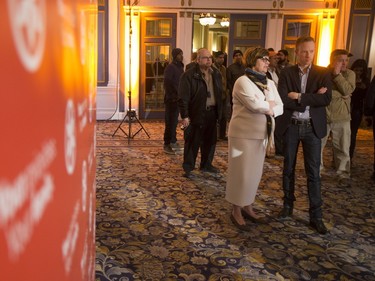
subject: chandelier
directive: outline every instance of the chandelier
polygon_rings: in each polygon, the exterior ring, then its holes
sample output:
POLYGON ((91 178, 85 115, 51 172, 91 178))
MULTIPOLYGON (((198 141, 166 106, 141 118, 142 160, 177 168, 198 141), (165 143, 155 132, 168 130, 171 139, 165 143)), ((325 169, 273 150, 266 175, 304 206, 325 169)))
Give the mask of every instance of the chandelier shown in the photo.
POLYGON ((222 18, 220 23, 222 27, 229 27, 229 18, 228 17, 224 17, 222 18))
POLYGON ((204 26, 208 25, 212 25, 215 24, 216 20, 216 15, 214 14, 208 13, 204 14, 206 13, 201 13, 199 19, 200 24, 204 26))

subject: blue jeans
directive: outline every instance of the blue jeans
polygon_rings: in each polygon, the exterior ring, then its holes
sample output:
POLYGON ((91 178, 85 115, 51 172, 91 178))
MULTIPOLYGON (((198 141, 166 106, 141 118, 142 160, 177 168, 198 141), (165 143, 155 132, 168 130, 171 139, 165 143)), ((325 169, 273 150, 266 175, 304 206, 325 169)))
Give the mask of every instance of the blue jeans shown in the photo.
POLYGON ((310 219, 318 219, 322 218, 322 208, 320 172, 321 152, 321 139, 316 136, 311 125, 309 124, 304 124, 302 125, 290 125, 284 135, 283 141, 284 159, 283 178, 284 206, 293 208, 293 203, 296 199, 294 194, 295 186, 295 169, 299 143, 302 143, 304 161, 304 165, 307 177, 307 184, 310 207, 309 209, 310 219))
POLYGON ((168 145, 172 143, 176 143, 177 140, 176 135, 176 130, 178 122, 178 118, 179 112, 177 102, 166 102, 165 105, 165 120, 164 141, 164 145, 168 145))

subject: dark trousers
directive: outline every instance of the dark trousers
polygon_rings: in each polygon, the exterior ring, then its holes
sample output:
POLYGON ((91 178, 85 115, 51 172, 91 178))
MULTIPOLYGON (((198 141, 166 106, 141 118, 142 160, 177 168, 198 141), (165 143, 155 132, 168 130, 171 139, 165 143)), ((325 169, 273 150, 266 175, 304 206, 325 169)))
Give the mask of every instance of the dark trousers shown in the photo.
POLYGON ((305 125, 290 125, 285 134, 283 140, 284 163, 283 176, 284 206, 293 208, 293 203, 295 199, 294 191, 295 187, 295 169, 299 143, 302 143, 305 170, 307 177, 307 184, 310 207, 309 209, 310 219, 317 219, 322 218, 322 209, 321 188, 320 173, 321 151, 321 139, 316 136, 311 125, 303 124, 305 125))
POLYGON ((166 102, 165 105, 165 120, 164 141, 164 145, 167 145, 171 143, 176 143, 177 140, 176 135, 176 130, 178 122, 178 118, 179 112, 177 102, 166 102))
POLYGON ((373 127, 373 136, 374 152, 374 158, 373 167, 374 177, 375 175, 375 112, 374 110, 373 117, 372 125, 373 127))
POLYGON ((278 155, 283 155, 283 143, 282 139, 283 137, 281 133, 279 132, 278 128, 279 128, 278 124, 280 119, 281 118, 277 117, 275 119, 275 129, 274 134, 275 150, 275 154, 278 155))
POLYGON ((184 171, 188 172, 192 171, 195 167, 196 160, 199 148, 200 148, 201 152, 201 159, 200 168, 206 168, 211 167, 215 151, 217 138, 217 117, 216 110, 211 110, 209 111, 205 111, 205 115, 203 119, 204 120, 202 125, 197 125, 191 124, 185 129, 184 134, 185 143, 184 146, 184 154, 183 167, 184 171))
POLYGON ((350 152, 350 156, 351 160, 353 158, 356 144, 356 139, 358 130, 360 126, 362 119, 362 112, 358 111, 352 111, 351 116, 351 121, 350 126, 351 124, 351 135, 350 152))
POLYGON ((227 114, 228 108, 227 103, 228 105, 227 98, 224 100, 222 100, 222 115, 220 119, 219 120, 219 138, 222 139, 226 137, 227 123, 227 118, 228 112, 227 114))

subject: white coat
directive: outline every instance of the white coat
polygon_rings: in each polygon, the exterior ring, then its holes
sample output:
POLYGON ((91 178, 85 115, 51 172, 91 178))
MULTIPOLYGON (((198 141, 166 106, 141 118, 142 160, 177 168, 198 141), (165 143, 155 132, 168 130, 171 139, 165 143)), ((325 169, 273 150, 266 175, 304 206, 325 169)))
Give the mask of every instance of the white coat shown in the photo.
POLYGON ((273 81, 267 78, 267 89, 264 93, 245 75, 236 80, 233 90, 233 110, 228 132, 229 141, 228 150, 228 167, 226 191, 226 200, 235 205, 242 207, 250 205, 254 202, 257 191, 262 175, 266 150, 267 136, 267 122, 265 113, 269 111, 269 105, 268 101, 275 101, 274 114, 275 118, 283 113, 283 104, 273 81))

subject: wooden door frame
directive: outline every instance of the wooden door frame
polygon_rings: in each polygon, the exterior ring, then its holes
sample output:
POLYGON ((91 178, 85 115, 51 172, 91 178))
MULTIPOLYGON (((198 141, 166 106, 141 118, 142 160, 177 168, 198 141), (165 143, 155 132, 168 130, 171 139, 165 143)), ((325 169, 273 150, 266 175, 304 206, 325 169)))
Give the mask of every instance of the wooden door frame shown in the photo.
MULTIPOLYGON (((141 13, 141 30, 140 59, 140 73, 139 106, 139 114, 140 118, 145 119, 164 119, 164 110, 149 110, 145 107, 146 99, 146 69, 145 65, 146 59, 146 55, 144 51, 147 45, 152 44, 158 45, 163 44, 165 45, 170 44, 170 53, 176 46, 176 41, 177 13, 157 13, 147 12, 145 13, 141 13), (154 37, 150 38, 145 36, 146 30, 145 21, 150 18, 167 18, 172 20, 171 33, 171 37, 167 38, 161 37, 154 37)), ((171 53, 170 54, 170 58, 172 58, 171 53)))
POLYGON ((231 14, 230 17, 229 39, 228 54, 228 65, 233 64, 233 58, 232 54, 236 46, 260 46, 264 47, 266 42, 267 14, 231 14), (261 26, 260 37, 256 39, 240 38, 235 38, 235 31, 236 25, 238 20, 244 21, 249 20, 261 20, 261 26))

